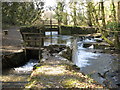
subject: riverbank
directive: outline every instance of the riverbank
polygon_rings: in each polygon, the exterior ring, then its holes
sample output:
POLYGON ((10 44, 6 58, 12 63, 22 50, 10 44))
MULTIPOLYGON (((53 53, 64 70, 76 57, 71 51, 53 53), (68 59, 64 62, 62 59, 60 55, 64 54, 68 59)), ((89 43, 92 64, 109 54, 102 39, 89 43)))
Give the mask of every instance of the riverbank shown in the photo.
MULTIPOLYGON (((45 59, 44 57, 36 67, 35 65, 35 68, 32 73, 29 79, 29 83, 27 84, 26 89, 31 89, 35 90, 49 88, 93 88, 91 89, 100 88, 100 89, 105 87, 103 87, 103 86, 99 84, 88 76, 81 73, 79 68, 70 61, 68 61, 68 59, 61 57, 62 53, 61 55, 62 52, 57 53, 53 52, 52 54, 50 53, 45 54, 47 55, 45 59)), ((71 54, 66 54, 67 55, 69 56, 71 54)), ((45 49, 43 53, 47 52, 45 51, 45 49)), ((47 51, 49 51, 48 49, 47 51)), ((65 51, 64 53, 65 54, 65 51)))

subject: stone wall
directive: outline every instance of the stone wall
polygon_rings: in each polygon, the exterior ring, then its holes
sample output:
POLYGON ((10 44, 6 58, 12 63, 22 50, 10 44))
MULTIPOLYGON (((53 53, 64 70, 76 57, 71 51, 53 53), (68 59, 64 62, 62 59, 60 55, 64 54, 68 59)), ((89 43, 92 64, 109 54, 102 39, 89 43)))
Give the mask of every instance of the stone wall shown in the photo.
POLYGON ((14 53, 6 55, 2 55, 1 58, 2 56, 2 69, 15 67, 23 65, 26 61, 27 63, 27 60, 25 60, 25 56, 24 52, 20 52, 18 53, 14 53))
POLYGON ((79 34, 92 34, 97 32, 98 31, 94 28, 88 27, 80 27, 66 26, 61 26, 61 30, 60 34, 65 35, 79 34))

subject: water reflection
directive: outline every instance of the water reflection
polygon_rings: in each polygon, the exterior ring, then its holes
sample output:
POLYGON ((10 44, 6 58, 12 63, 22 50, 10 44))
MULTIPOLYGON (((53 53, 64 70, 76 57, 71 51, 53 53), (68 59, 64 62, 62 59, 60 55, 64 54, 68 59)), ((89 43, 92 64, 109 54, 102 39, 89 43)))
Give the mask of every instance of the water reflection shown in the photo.
POLYGON ((51 32, 45 32, 45 34, 47 38, 46 39, 44 39, 44 46, 55 45, 56 43, 57 45, 67 45, 67 46, 71 46, 72 42, 73 39, 72 39, 73 37, 72 36, 66 36, 66 35, 58 35, 58 32, 52 32, 52 38, 51 38, 51 35, 50 36, 51 32), (52 39, 52 40, 51 39, 52 39))
MULTIPOLYGON (((51 35, 51 32, 45 32, 45 35, 51 35)), ((52 35, 58 35, 58 32, 52 32, 52 35)))

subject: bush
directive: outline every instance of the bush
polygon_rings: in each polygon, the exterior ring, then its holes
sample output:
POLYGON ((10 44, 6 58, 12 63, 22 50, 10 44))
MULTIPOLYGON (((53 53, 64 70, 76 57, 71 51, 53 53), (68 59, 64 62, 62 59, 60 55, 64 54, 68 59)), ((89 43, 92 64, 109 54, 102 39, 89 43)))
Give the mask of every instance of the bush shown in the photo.
POLYGON ((120 28, 120 22, 118 25, 118 22, 108 22, 108 25, 107 23, 106 28, 113 30, 117 31, 115 30, 120 31, 120 29, 117 28, 120 28))

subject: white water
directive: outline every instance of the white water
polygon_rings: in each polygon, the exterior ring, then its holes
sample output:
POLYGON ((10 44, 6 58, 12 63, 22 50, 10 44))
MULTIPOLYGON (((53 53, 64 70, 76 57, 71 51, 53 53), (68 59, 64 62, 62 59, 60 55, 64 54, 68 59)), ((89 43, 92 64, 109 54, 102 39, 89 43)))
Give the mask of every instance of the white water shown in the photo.
POLYGON ((26 65, 19 67, 15 68, 14 67, 15 71, 19 72, 23 71, 21 72, 25 72, 32 71, 33 70, 33 66, 37 64, 37 61, 35 60, 30 60, 30 61, 25 64, 26 65))
MULTIPOLYGON (((104 83, 103 83, 106 79, 99 76, 98 73, 101 73, 102 74, 106 72, 107 71, 109 71, 106 76, 107 78, 110 82, 109 84, 113 87, 116 87, 115 83, 118 83, 116 82, 120 80, 117 79, 115 82, 114 78, 114 77, 118 78, 118 77, 117 74, 111 72, 117 71, 115 70, 119 70, 118 69, 119 64, 114 62, 118 62, 116 60, 120 58, 115 56, 114 55, 116 54, 111 55, 113 54, 106 53, 102 53, 100 52, 104 50, 100 49, 96 49, 95 50, 94 45, 91 44, 95 42, 95 40, 91 39, 82 40, 79 38, 78 37, 75 41, 74 46, 76 46, 72 49, 74 49, 73 52, 73 61, 79 68, 80 66, 80 71, 86 74, 91 75, 91 76, 94 80, 99 82, 100 83, 104 85, 104 83), (92 45, 86 48, 82 47, 87 43, 89 43, 92 45), (109 73, 115 74, 113 75, 117 75, 113 77, 110 77, 111 74, 109 73)), ((102 39, 98 39, 96 40, 100 40, 102 39)), ((101 47, 100 45, 99 48, 101 47)))
MULTIPOLYGON (((92 52, 88 52, 86 48, 83 47, 83 43, 94 42, 95 42, 94 39, 86 39, 82 41, 77 41, 76 44, 77 42, 77 46, 76 57, 78 57, 74 60, 74 64, 75 62, 77 66, 81 68, 85 67, 89 65, 90 65, 89 60, 90 59, 95 59, 101 54, 97 54, 92 52)), ((92 45, 88 48, 92 49, 95 47, 92 45)))

